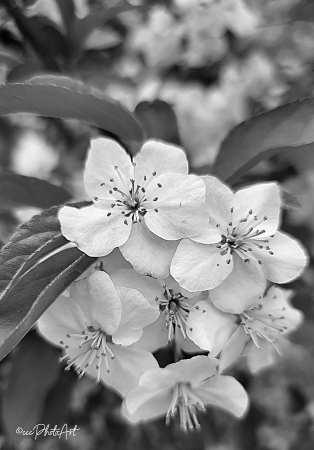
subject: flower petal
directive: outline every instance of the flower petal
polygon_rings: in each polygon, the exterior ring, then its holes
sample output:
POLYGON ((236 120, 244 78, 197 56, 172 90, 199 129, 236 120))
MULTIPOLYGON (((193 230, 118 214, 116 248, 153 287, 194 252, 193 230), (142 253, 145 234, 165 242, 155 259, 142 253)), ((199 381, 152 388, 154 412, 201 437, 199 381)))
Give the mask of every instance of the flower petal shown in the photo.
POLYGON ((213 405, 221 408, 231 413, 237 417, 243 416, 247 409, 249 401, 247 393, 240 383, 234 378, 230 376, 217 375, 205 381, 194 389, 196 395, 198 395, 205 405, 213 405))
POLYGON ((123 245, 127 240, 131 232, 131 222, 129 221, 127 226, 124 222, 125 218, 121 215, 112 216, 110 219, 106 216, 106 211, 98 208, 93 205, 81 209, 65 206, 59 210, 59 219, 61 223, 61 230, 66 239, 76 243, 79 249, 90 256, 96 257, 100 257, 108 255, 116 247, 123 245))
POLYGON ((91 198, 97 197, 112 201, 112 196, 109 192, 114 186, 123 192, 129 191, 130 185, 130 181, 134 176, 134 169, 130 157, 118 143, 110 139, 103 138, 99 138, 92 141, 86 164, 84 179, 86 191, 91 198), (118 167, 118 171, 114 168, 118 167), (111 182, 112 178, 115 181, 111 182))
POLYGON ((294 292, 290 290, 282 289, 277 286, 271 286, 268 290, 263 300, 263 307, 259 310, 254 310, 250 311, 250 316, 258 318, 261 313, 264 317, 266 315, 269 317, 280 321, 276 323, 282 327, 286 327, 286 332, 290 332, 297 328, 301 324, 303 320, 303 313, 299 310, 290 305, 290 299, 294 292))
POLYGON ((101 269, 110 275, 122 269, 132 269, 132 265, 127 261, 125 259, 121 253, 119 248, 115 248, 109 255, 101 258, 96 262, 100 263, 101 269))
POLYGON ((252 252, 255 258, 258 259, 262 262, 261 267, 266 278, 271 281, 277 283, 286 283, 293 280, 299 276, 307 264, 308 260, 305 251, 297 240, 293 239, 288 235, 281 232, 277 232, 274 237, 270 239, 268 244, 261 249, 254 247, 252 252), (269 246, 270 250, 266 249, 267 245, 269 246))
POLYGON ((38 321, 38 327, 41 334, 49 341, 56 345, 60 345, 60 341, 64 339, 67 334, 75 333, 79 333, 86 328, 86 324, 83 312, 75 301, 75 300, 68 296, 60 295, 55 301, 45 312, 38 321))
POLYGON ((166 173, 179 173, 187 175, 188 173, 188 162, 185 154, 182 149, 176 146, 167 144, 163 142, 151 140, 145 143, 139 153, 134 158, 134 162, 136 163, 135 170, 135 177, 138 183, 142 181, 145 175, 147 179, 147 183, 149 183, 150 179, 154 177, 154 178, 166 173), (156 175, 151 175, 156 172, 156 175))
POLYGON ((87 280, 89 291, 91 295, 91 299, 90 306, 92 310, 92 316, 95 321, 103 331, 110 335, 114 334, 117 330, 123 314, 122 312, 123 306, 119 296, 109 276, 105 272, 97 271, 92 274, 87 280))
POLYGON ((237 255, 233 259, 234 262, 232 271, 228 277, 217 287, 210 291, 210 297, 214 305, 217 308, 225 312, 239 313, 248 307, 256 305, 256 299, 262 295, 266 285, 266 280, 264 275, 260 269, 258 264, 251 258, 250 263, 244 263, 237 255))
POLYGON ((175 374, 179 373, 180 377, 180 381, 190 383, 192 387, 199 385, 204 380, 216 373, 219 361, 216 359, 209 356, 195 356, 190 359, 186 360, 182 360, 173 364, 169 365, 163 370, 168 374, 169 378, 174 378, 175 374))
POLYGON ((244 352, 247 357, 247 364, 249 369, 252 374, 255 374, 267 368, 275 363, 278 359, 278 354, 274 346, 266 340, 264 338, 263 340, 259 340, 259 344, 260 348, 256 347, 253 342, 249 342, 245 348, 244 352))
POLYGON ((227 255, 221 255, 221 250, 214 245, 208 245, 195 243, 188 239, 183 239, 180 243, 174 256, 170 268, 171 274, 182 287, 190 291, 198 291, 212 289, 217 286, 229 275, 232 270, 233 264, 229 249, 227 255), (230 260, 229 264, 225 263, 230 260))
POLYGON ((129 345, 138 340, 143 335, 143 328, 157 320, 160 314, 157 310, 151 307, 149 303, 140 292, 136 290, 122 287, 117 289, 122 305, 122 314, 119 326, 112 339, 114 343, 124 345, 129 345))
POLYGON ((139 387, 148 390, 154 391, 172 387, 179 382, 185 382, 189 383, 193 386, 197 385, 207 378, 216 373, 219 361, 217 359, 206 356, 197 356, 187 360, 181 360, 175 363, 170 364, 163 368, 149 370, 142 375, 139 382, 139 387))
POLYGON ((168 345, 168 331, 166 328, 166 324, 164 316, 160 315, 158 319, 154 322, 143 329, 143 333, 139 340, 132 344, 132 347, 138 348, 152 352, 154 352, 159 349, 168 345))
POLYGON ((236 330, 231 337, 223 349, 219 358, 219 372, 221 373, 238 359, 242 352, 244 348, 247 338, 245 334, 242 326, 238 326, 236 330))
POLYGON ((210 352, 212 356, 216 356, 222 349, 229 339, 231 335, 237 327, 235 323, 236 317, 232 314, 223 313, 212 305, 209 301, 203 301, 198 301, 195 305, 200 309, 190 311, 187 321, 187 334, 189 338, 201 348, 210 352))
POLYGON ((170 264, 179 241, 167 241, 157 236, 149 230, 143 221, 142 222, 133 224, 130 237, 126 243, 120 247, 120 250, 125 259, 130 262, 135 270, 141 274, 159 278, 166 278, 169 274, 170 268, 170 264))
POLYGON ((138 290, 145 298, 150 304, 153 308, 158 309, 158 305, 155 299, 163 297, 164 290, 159 282, 153 278, 142 275, 131 269, 122 269, 111 275, 112 281, 116 287, 124 287, 138 290))
POLYGON ((148 391, 137 388, 129 393, 122 407, 123 415, 130 421, 134 423, 141 421, 145 421, 165 415, 170 405, 172 398, 172 394, 170 389, 166 389, 158 391, 148 391))
POLYGON ((279 186, 275 183, 265 183, 263 184, 259 184, 246 188, 240 190, 235 193, 231 206, 233 207, 232 221, 235 226, 248 215, 246 222, 241 223, 240 230, 246 230, 251 227, 256 227, 260 224, 259 229, 264 229, 266 233, 261 236, 268 236, 274 234, 279 226, 280 214, 280 207, 281 203, 279 186), (252 214, 248 214, 250 210, 252 210, 252 214), (263 220, 265 216, 268 220, 263 220))
MULTIPOLYGON (((197 301, 196 297, 200 295, 200 291, 193 292, 189 291, 188 291, 180 286, 178 282, 171 276, 168 277, 162 281, 163 285, 166 285, 168 289, 171 289, 175 294, 178 293, 185 297, 189 299, 196 299, 195 302, 197 301)), ((189 303, 191 303, 190 300, 189 303)))
POLYGON ((200 178, 205 182, 206 188, 206 195, 205 200, 209 207, 209 219, 211 224, 215 226, 218 224, 224 229, 227 228, 227 224, 230 220, 231 214, 230 209, 232 201, 233 201, 234 195, 231 189, 222 183, 216 178, 211 176, 204 176, 200 178))
POLYGON ((84 313, 88 326, 92 326, 96 329, 100 328, 107 333, 111 335, 116 331, 121 320, 122 308, 121 302, 117 292, 109 276, 104 271, 96 271, 87 278, 73 283, 70 290, 72 298, 76 300, 77 303, 84 313))
MULTIPOLYGON (((132 390, 138 387, 139 380, 141 376, 146 370, 158 367, 158 363, 151 353, 138 349, 134 348, 108 344, 111 348, 115 356, 115 359, 109 361, 110 373, 107 372, 104 362, 102 363, 101 370, 101 378, 104 383, 117 391, 124 397, 132 390)), ((90 373, 90 368, 86 371, 90 373)), ((93 372, 92 376, 95 376, 95 372, 93 372)))
POLYGON ((172 240, 176 240, 184 237, 195 236, 208 222, 208 207, 204 201, 206 188, 204 182, 198 177, 193 175, 171 174, 166 174, 159 177, 155 182, 151 182, 147 188, 146 195, 148 201, 146 205, 147 212, 144 218, 147 227, 154 233, 163 239, 172 240))

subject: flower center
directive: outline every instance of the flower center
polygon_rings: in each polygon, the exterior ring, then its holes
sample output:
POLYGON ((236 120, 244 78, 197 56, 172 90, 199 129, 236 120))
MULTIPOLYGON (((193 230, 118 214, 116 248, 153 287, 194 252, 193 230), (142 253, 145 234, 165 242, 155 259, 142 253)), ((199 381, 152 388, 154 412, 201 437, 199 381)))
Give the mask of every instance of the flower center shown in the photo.
POLYGON ((65 341, 60 341, 60 343, 64 348, 66 355, 62 357, 59 361, 62 362, 66 360, 67 365, 64 370, 69 370, 74 365, 76 371, 80 378, 84 375, 88 367, 90 367, 95 361, 95 366, 97 370, 97 377, 96 381, 100 383, 101 377, 101 365, 104 359, 108 374, 110 371, 109 358, 114 360, 115 356, 109 345, 112 345, 112 338, 100 329, 96 330, 91 326, 79 333, 66 334, 65 341))
POLYGON ((204 405, 197 395, 194 394, 191 387, 188 383, 178 382, 174 387, 171 402, 166 415, 166 424, 169 425, 172 418, 179 412, 180 426, 183 431, 187 431, 201 428, 197 416, 197 411, 205 412, 206 410, 204 405))
MULTIPOLYGON (((274 235, 268 236, 266 240, 259 237, 265 233, 267 230, 258 228, 261 224, 267 220, 266 215, 261 218, 254 214, 252 209, 249 210, 245 217, 239 220, 237 223, 233 221, 233 214, 234 210, 233 206, 230 210, 230 220, 228 223, 226 228, 222 228, 220 224, 216 224, 216 227, 221 229, 222 233, 221 236, 221 240, 216 246, 222 256, 229 254, 235 253, 242 259, 244 263, 250 263, 250 252, 254 252, 254 247, 256 247, 267 252, 272 256, 274 253, 269 246, 269 239, 274 237, 274 235), (250 226, 246 225, 249 220, 250 226)), ((230 264, 231 259, 227 259, 225 263, 230 264)), ((262 264, 261 260, 257 259, 258 264, 262 264)))
MULTIPOLYGON (((104 183, 106 182, 101 183, 100 186, 109 188, 109 193, 112 197, 111 209, 117 207, 120 213, 125 216, 124 224, 128 225, 129 217, 133 223, 141 222, 141 218, 147 213, 148 202, 151 200, 155 202, 158 201, 158 197, 154 197, 154 192, 160 188, 163 188, 161 184, 157 182, 154 190, 150 192, 153 198, 149 200, 146 195, 146 187, 157 174, 155 171, 148 178, 145 174, 143 177, 143 181, 138 185, 134 179, 126 180, 124 179, 118 166, 113 166, 117 173, 117 178, 110 178, 110 182, 104 183), (117 183, 118 179, 120 183, 120 187, 117 187, 117 183)), ((96 202, 103 199, 100 197, 94 197, 94 201, 96 202)), ((106 216, 110 217, 113 213, 109 211, 106 216)), ((154 208, 154 212, 158 213, 158 209, 154 208)), ((137 164, 133 163, 134 167, 137 164)))
POLYGON ((241 313, 238 317, 246 335, 250 337, 257 348, 261 348, 257 339, 264 339, 271 344, 275 345, 279 334, 287 330, 287 327, 279 323, 286 318, 283 314, 285 307, 271 311, 273 313, 267 313, 262 312, 263 303, 257 305, 241 313))
MULTIPOLYGON (((205 313, 205 310, 200 310, 199 306, 194 306, 188 303, 187 298, 180 293, 174 293, 173 289, 168 289, 166 285, 164 285, 164 297, 160 298, 156 297, 155 299, 159 305, 160 311, 164 312, 166 320, 166 327, 168 331, 168 341, 169 343, 174 339, 175 335, 176 329, 180 330, 184 339, 187 339, 186 328, 188 316, 191 310, 196 310, 205 313)), ((192 331, 192 328, 189 329, 192 331)))

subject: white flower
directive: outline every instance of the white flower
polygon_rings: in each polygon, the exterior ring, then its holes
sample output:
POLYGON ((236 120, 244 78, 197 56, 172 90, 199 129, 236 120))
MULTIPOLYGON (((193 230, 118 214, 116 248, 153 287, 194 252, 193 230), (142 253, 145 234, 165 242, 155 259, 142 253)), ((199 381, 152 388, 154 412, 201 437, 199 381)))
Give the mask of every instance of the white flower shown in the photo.
POLYGON ((237 313, 252 305, 252 301, 264 292, 267 279, 275 283, 286 283, 298 277, 308 261, 306 255, 298 242, 287 235, 277 231, 280 218, 280 198, 278 186, 274 183, 259 184, 238 191, 234 194, 229 188, 213 177, 203 177, 207 187, 206 200, 209 206, 210 213, 208 226, 198 236, 181 240, 171 264, 171 273, 181 286, 189 290, 211 290, 210 295, 212 301, 215 306, 223 311, 237 313))
POLYGON ((206 312, 194 304, 203 298, 203 294, 189 292, 180 287, 176 281, 171 277, 161 280, 152 279, 139 274, 133 270, 121 269, 111 275, 111 278, 115 286, 137 289, 160 315, 159 319, 144 329, 142 337, 133 346, 150 351, 154 351, 165 346, 175 339, 177 346, 181 347, 184 351, 196 352, 201 349, 190 342, 192 329, 187 326, 187 321, 190 314, 193 310, 196 316, 201 315, 206 312))
POLYGON ((143 145, 142 151, 135 156, 133 162, 121 146, 114 141, 102 138, 93 141, 86 165, 85 180, 86 191, 94 201, 93 205, 81 209, 65 206, 59 212, 62 232, 67 239, 76 243, 78 248, 90 256, 99 257, 108 255, 115 247, 119 247, 125 259, 129 261, 138 272, 158 277, 165 277, 169 275, 169 267, 179 239, 196 235, 207 222, 207 206, 205 202, 205 184, 198 176, 188 175, 188 164, 182 149, 159 142, 150 141, 143 145))
POLYGON ((225 313, 215 308, 210 299, 199 301, 195 305, 207 312, 201 316, 191 312, 186 326, 193 327, 192 339, 202 348, 211 352, 211 356, 215 356, 221 351, 219 358, 220 362, 219 367, 220 371, 224 370, 238 359, 242 355, 246 356, 249 369, 253 373, 271 364, 277 359, 277 354, 281 355, 288 343, 285 336, 300 326, 303 317, 301 312, 290 305, 290 298, 294 292, 273 286, 268 291, 263 299, 255 299, 255 305, 246 309, 238 314, 225 313))
POLYGON ((160 368, 147 370, 140 379, 138 388, 130 392, 126 398, 123 413, 130 421, 135 422, 148 420, 165 415, 167 424, 177 414, 179 415, 181 428, 185 431, 200 427, 197 415, 198 411, 205 411, 205 405, 213 405, 224 409, 238 417, 242 416, 245 412, 248 404, 248 397, 243 387, 233 377, 217 375, 217 360, 204 356, 197 356, 187 360, 181 360, 162 369, 160 368))
POLYGON ((247 357, 248 368, 253 374, 272 364, 277 360, 278 354, 282 356, 289 344, 285 337, 299 326, 300 326, 303 320, 303 313, 290 305, 290 299, 293 294, 293 291, 281 289, 273 285, 259 304, 244 311, 238 315, 237 325, 237 329, 233 334, 223 350, 220 357, 220 370, 222 371, 232 363, 242 354, 247 357))
POLYGON ((87 278, 73 283, 70 290, 70 296, 62 295, 53 303, 39 320, 38 325, 43 336, 56 345, 63 347, 66 355, 61 359, 67 362, 67 369, 74 366, 79 375, 83 376, 85 372, 99 381, 101 380, 124 396, 138 385, 138 379, 146 369, 159 366, 151 353, 129 346, 140 338, 143 332, 143 328, 157 319, 159 315, 149 304, 139 292, 133 289, 121 288, 115 288, 110 278, 105 272, 97 271, 87 278))

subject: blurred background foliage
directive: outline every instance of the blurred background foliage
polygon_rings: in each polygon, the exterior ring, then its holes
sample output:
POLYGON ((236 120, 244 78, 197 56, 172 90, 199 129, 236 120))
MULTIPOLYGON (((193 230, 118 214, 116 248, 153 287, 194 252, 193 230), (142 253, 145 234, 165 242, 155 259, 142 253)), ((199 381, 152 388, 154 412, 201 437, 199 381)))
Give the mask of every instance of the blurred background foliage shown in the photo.
MULTIPOLYGON (((233 127, 255 115, 314 94, 314 6, 312 0, 135 0, 131 1, 91 0, 0 0, 0 84, 22 82, 37 75, 48 74, 65 75, 84 82, 117 100, 134 113, 149 138, 157 138, 180 145, 185 149, 193 172, 210 173, 221 144, 233 127)), ((42 340, 33 329, 0 365, 0 449, 39 450, 157 449, 212 450, 314 450, 314 322, 313 298, 314 212, 314 154, 312 146, 300 149, 288 149, 260 163, 239 179, 234 187, 249 183, 270 180, 278 181, 284 190, 296 196, 294 202, 290 199, 283 215, 283 228, 303 242, 311 255, 311 264, 301 279, 289 285, 296 293, 293 303, 305 313, 305 323, 292 337, 290 352, 274 367, 253 378, 243 363, 231 370, 247 389, 252 400, 250 412, 240 423, 221 411, 210 411, 201 417, 202 432, 184 436, 176 423, 166 428, 163 419, 135 427, 126 423, 119 411, 120 399, 111 391, 85 377, 79 381, 72 371, 64 372, 58 363, 59 351, 42 340), (65 423, 80 428, 74 438, 41 437, 36 442, 15 433, 17 426, 29 431, 37 423, 61 426, 65 423)), ((86 200, 82 179, 84 162, 90 141, 99 131, 77 121, 34 117, 24 114, 13 114, 8 117, 0 117, 0 241, 3 246, 19 224, 43 209, 70 200, 86 200), (9 202, 4 194, 9 191, 13 200, 9 202), (15 174, 24 176, 15 184, 15 174)), ((168 363, 166 350, 157 354, 161 366, 168 363)))

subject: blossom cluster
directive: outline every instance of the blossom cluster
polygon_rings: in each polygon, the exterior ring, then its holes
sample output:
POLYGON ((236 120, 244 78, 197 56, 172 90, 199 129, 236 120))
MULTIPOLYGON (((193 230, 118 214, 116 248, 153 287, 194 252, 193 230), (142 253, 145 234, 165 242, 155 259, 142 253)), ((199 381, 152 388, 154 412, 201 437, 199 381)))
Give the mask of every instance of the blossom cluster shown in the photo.
POLYGON ((132 160, 117 142, 100 137, 92 142, 85 169, 85 188, 92 201, 89 205, 80 208, 65 206, 60 209, 59 218, 63 235, 87 255, 97 258, 97 262, 65 291, 40 318, 38 325, 43 336, 64 350, 62 359, 68 371, 72 366, 81 378, 85 373, 115 390, 124 398, 122 412, 132 423, 166 415, 166 424, 178 413, 182 430, 200 428, 198 413, 209 405, 221 407, 239 418, 246 412, 249 398, 241 384, 224 372, 241 356, 245 356, 249 370, 254 373, 272 364, 288 345, 287 335, 302 322, 302 314, 289 303, 293 292, 276 286, 298 278, 307 262, 306 253, 298 242, 279 230, 280 220, 280 189, 276 183, 264 183, 243 188, 235 192, 214 177, 189 174, 186 156, 180 148, 160 142, 148 141, 132 160), (173 363, 160 368, 154 352, 167 346, 173 351, 173 363))

